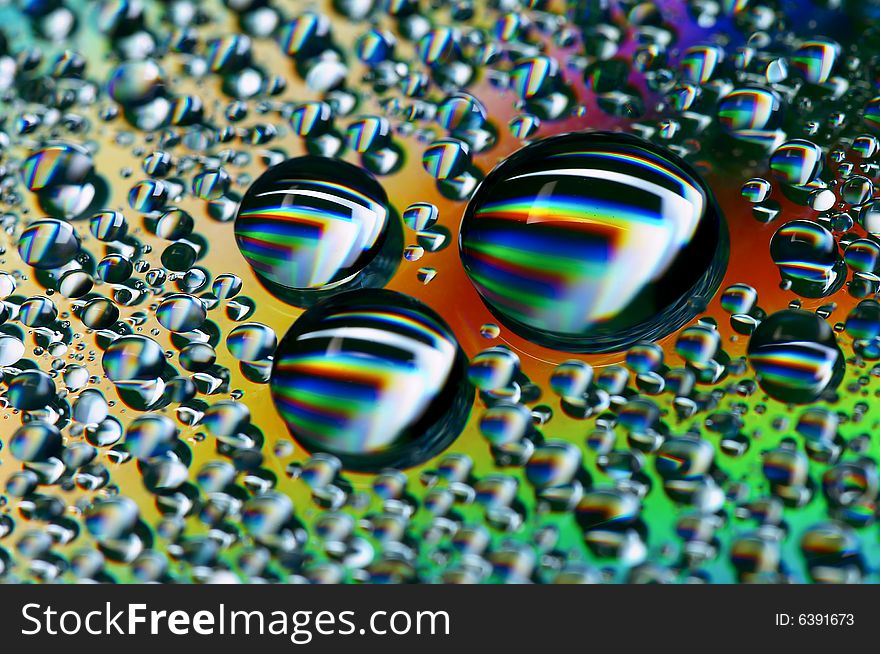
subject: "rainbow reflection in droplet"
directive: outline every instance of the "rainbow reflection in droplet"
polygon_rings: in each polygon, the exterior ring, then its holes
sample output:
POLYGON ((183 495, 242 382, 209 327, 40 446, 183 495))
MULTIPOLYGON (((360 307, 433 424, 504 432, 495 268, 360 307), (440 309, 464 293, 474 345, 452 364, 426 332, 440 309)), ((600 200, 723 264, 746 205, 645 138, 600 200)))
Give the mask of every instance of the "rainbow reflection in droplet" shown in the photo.
POLYGON ((726 228, 707 187, 675 156, 636 137, 597 132, 569 134, 540 141, 515 153, 489 175, 470 202, 461 226, 460 249, 465 270, 490 309, 511 329, 530 340, 561 350, 598 351, 621 349, 634 342, 656 338, 672 331, 696 314, 689 301, 698 296, 708 300, 717 288, 727 259, 726 228))
POLYGON ((368 290, 347 292, 310 308, 296 321, 277 349, 270 384, 275 404, 294 437, 311 452, 326 452, 339 457, 347 468, 374 470, 388 466, 407 467, 420 463, 446 447, 458 435, 469 412, 474 389, 467 383, 465 358, 452 332, 433 311, 412 298, 390 291, 368 290))

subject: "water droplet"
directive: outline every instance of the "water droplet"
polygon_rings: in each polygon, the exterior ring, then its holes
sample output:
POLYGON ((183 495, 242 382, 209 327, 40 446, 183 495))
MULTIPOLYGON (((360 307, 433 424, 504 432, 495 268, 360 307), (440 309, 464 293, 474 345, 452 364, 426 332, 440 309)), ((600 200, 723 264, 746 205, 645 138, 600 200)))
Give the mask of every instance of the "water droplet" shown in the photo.
POLYGON ((528 432, 532 424, 532 416, 528 408, 521 404, 503 401, 496 404, 484 412, 480 419, 479 426, 481 434, 494 446, 498 447, 516 443, 521 440, 528 432))
POLYGON ((41 462, 59 454, 63 448, 62 437, 57 428, 52 425, 41 422, 32 422, 21 426, 14 433, 9 443, 10 454, 18 460, 26 462, 41 462))
POLYGON ((81 145, 68 143, 60 143, 46 146, 36 151, 25 160, 22 167, 22 174, 26 187, 35 194, 42 209, 51 216, 61 218, 70 218, 78 216, 85 212, 95 199, 98 192, 91 153, 81 145))
POLYGON ((85 512, 84 522, 87 529, 98 541, 112 541, 121 539, 134 528, 139 518, 139 510, 137 504, 130 498, 123 496, 103 498, 91 504, 85 512))
POLYGON ((110 97, 124 107, 130 108, 145 105, 164 93, 166 84, 164 72, 155 61, 147 59, 140 61, 126 61, 119 65, 111 72, 107 86, 110 97))
POLYGON ((387 199, 380 185, 363 170, 341 161, 316 157, 303 157, 289 160, 271 168, 253 183, 242 200, 235 223, 236 241, 243 256, 262 279, 283 289, 308 290, 331 289, 351 281, 369 268, 371 263, 379 264, 383 258, 380 254, 388 238, 390 220, 387 199))
POLYGON ((139 416, 130 423, 125 433, 125 445, 132 456, 141 460, 149 460, 160 456, 170 451, 177 442, 178 429, 173 420, 164 415, 147 413, 139 416))
POLYGON ((410 204, 403 212, 403 220, 405 225, 410 229, 414 231, 422 231, 430 229, 437 222, 439 215, 439 210, 432 204, 424 202, 410 204))
POLYGON ((18 250, 21 257, 28 265, 41 269, 52 269, 61 267, 71 261, 80 251, 80 240, 70 223, 53 219, 43 219, 30 224, 21 234, 18 244, 18 250))
POLYGON ((518 356, 508 348, 499 346, 482 351, 472 358, 468 371, 468 378, 472 384, 480 390, 487 391, 502 389, 510 385, 519 370, 520 362, 518 356))
POLYGON ((833 390, 839 383, 845 369, 845 364, 831 327, 815 314, 800 310, 784 310, 771 315, 762 321, 750 338, 748 349, 749 361, 757 373, 760 386, 770 396, 784 402, 804 403, 817 400, 826 390, 833 390))
POLYGON ((758 295, 756 289, 746 284, 738 283, 726 288, 722 294, 720 303, 723 309, 732 314, 740 314, 749 313, 754 307, 757 301, 758 295))
POLYGON ((831 232, 815 222, 796 220, 783 225, 774 235, 770 244, 770 253, 783 278, 791 282, 791 289, 800 295, 807 297, 823 297, 837 290, 844 283, 846 275, 846 267, 839 254, 837 244, 831 232))
POLYGON ((117 211, 104 211, 98 213, 91 217, 90 222, 90 230, 93 236, 101 241, 110 242, 116 241, 122 238, 125 234, 127 230, 127 224, 123 214, 117 211))
POLYGON ((440 139, 430 144, 423 154, 422 161, 424 169, 432 176, 439 180, 443 180, 457 177, 463 173, 470 164, 470 147, 462 141, 455 139, 440 139))
POLYGON ((25 353, 25 347, 23 342, 14 336, 2 334, 0 334, 0 367, 11 366, 19 361, 25 353))
POLYGON ((830 77, 841 51, 840 45, 835 42, 824 39, 811 39, 800 44, 791 55, 790 60, 792 68, 796 71, 810 84, 824 84, 830 77))
POLYGON ((91 329, 106 329, 111 327, 118 321, 120 314, 119 309, 113 301, 107 298, 93 298, 86 303, 79 311, 78 316, 83 323, 85 325, 91 329))
POLYGON ((711 297, 718 285, 727 259, 727 231, 710 192, 693 172, 675 156, 634 137, 604 133, 580 133, 547 139, 524 148, 497 167, 486 179, 469 204, 461 227, 461 256, 468 275, 487 304, 504 324, 528 339, 554 348, 575 351, 621 350, 635 341, 659 337, 683 324, 694 315, 689 299, 695 295, 711 297))
POLYGON ((741 192, 743 196, 751 202, 756 203, 764 202, 768 197, 771 191, 771 184, 766 180, 758 178, 752 178, 743 185, 741 192))
POLYGON ((688 82, 699 85, 704 84, 712 78, 718 66, 724 59, 724 51, 720 46, 702 45, 688 48, 682 57, 680 65, 683 79, 688 82))
POLYGON ((465 379, 465 359, 452 332, 434 312, 415 300, 393 292, 371 290, 343 294, 307 310, 294 324, 279 346, 271 378, 272 395, 294 438, 310 451, 327 452, 339 457, 347 468, 375 470, 386 466, 407 467, 420 463, 446 447, 458 434, 469 411, 473 391, 465 379))
POLYGON ((38 370, 26 370, 15 375, 8 383, 6 397, 14 408, 26 411, 32 411, 44 408, 54 400, 56 391, 55 384, 52 378, 45 372, 38 370))

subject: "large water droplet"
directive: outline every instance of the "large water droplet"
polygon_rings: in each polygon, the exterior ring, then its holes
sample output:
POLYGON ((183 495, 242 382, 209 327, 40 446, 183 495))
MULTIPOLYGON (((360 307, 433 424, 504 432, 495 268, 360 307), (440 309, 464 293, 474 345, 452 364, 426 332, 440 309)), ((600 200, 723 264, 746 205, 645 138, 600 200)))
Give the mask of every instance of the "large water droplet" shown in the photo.
POLYGON ((689 166, 673 154, 636 137, 601 132, 569 134, 540 141, 517 152, 490 173, 469 204, 461 225, 460 248, 465 270, 488 306, 509 328, 534 342, 568 351, 617 351, 636 341, 656 339, 678 328, 695 315, 694 297, 710 298, 717 288, 727 262, 727 230, 710 191, 689 166))
POLYGON ((784 143, 774 151, 770 159, 770 167, 773 172, 783 183, 795 186, 805 186, 817 179, 822 171, 824 162, 822 149, 812 142, 800 139, 796 139, 784 143))
POLYGON ((390 291, 369 290, 345 293, 310 308, 295 322, 277 349, 270 383, 275 404, 294 437, 310 451, 334 454, 350 469, 377 470, 387 466, 408 467, 421 463, 445 448, 457 437, 467 418, 474 392, 466 377, 466 359, 451 331, 438 315, 415 299, 390 291))
POLYGON ((159 378, 166 364, 163 351, 155 341, 147 337, 138 335, 128 335, 117 339, 111 343, 105 351, 102 360, 102 365, 108 378, 115 383, 122 383, 136 381, 151 381, 159 378))
POLYGON ((822 226, 814 222, 803 220, 795 220, 784 225, 775 233, 770 243, 770 253, 783 278, 791 282, 791 290, 805 297, 822 297, 840 289, 846 278, 846 266, 838 251, 838 247, 832 234, 822 226))
POLYGON ((394 230, 401 231, 399 224, 393 226, 386 194, 381 186, 364 170, 342 161, 320 157, 307 156, 288 160, 271 168, 254 182, 242 200, 235 223, 236 240, 243 256, 272 291, 283 298, 298 299, 296 293, 324 291, 357 282, 357 286, 383 286, 400 255, 386 256, 385 250, 395 239, 389 237, 394 230))
POLYGON ((772 147, 780 137, 781 112, 782 102, 777 93, 771 90, 758 87, 745 87, 733 91, 720 100, 718 107, 718 119, 723 129, 737 140, 765 147, 772 147))

